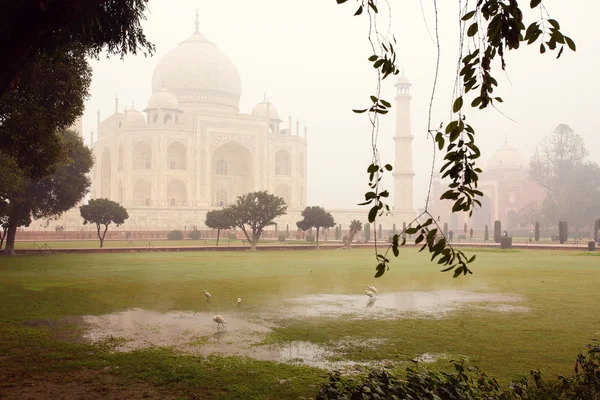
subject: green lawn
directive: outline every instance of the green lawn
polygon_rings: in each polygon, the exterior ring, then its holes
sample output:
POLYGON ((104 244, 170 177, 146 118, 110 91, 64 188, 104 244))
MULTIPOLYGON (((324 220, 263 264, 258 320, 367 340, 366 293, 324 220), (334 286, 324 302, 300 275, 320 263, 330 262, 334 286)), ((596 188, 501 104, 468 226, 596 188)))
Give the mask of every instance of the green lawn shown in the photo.
MULTIPOLYGON (((200 388, 206 397, 215 398, 282 398, 313 397, 326 374, 320 369, 238 358, 177 356, 167 349, 152 349, 122 354, 76 340, 79 327, 63 326, 58 330, 50 324, 35 324, 38 320, 59 319, 68 316, 99 315, 133 307, 157 311, 204 311, 226 315, 237 312, 235 298, 243 297, 243 312, 256 317, 266 312, 279 325, 264 340, 269 343, 284 343, 298 340, 326 346, 334 350, 334 359, 363 361, 386 360, 401 363, 420 353, 444 354, 450 357, 467 356, 470 362, 506 382, 535 368, 550 376, 570 373, 576 356, 591 339, 600 336, 600 258, 580 252, 478 250, 473 275, 454 279, 447 273, 440 273, 425 254, 406 248, 382 278, 374 280, 374 258, 372 250, 349 250, 242 252, 154 253, 24 256, 0 258, 0 356, 19 355, 3 359, 6 366, 12 362, 24 369, 43 363, 50 371, 120 366, 118 374, 123 378, 154 382, 180 394, 196 393, 200 388), (286 313, 286 299, 314 294, 361 294, 366 283, 374 284, 382 294, 400 291, 462 290, 521 295, 525 300, 517 305, 530 308, 528 312, 494 312, 472 305, 462 307, 440 318, 411 316, 394 319, 357 320, 348 315, 333 317, 299 317, 286 313), (212 301, 207 303, 201 294, 205 288, 214 294, 212 301), (354 345, 343 347, 339 344, 350 340, 354 345)), ((431 366, 445 369, 448 360, 441 360, 431 366)))

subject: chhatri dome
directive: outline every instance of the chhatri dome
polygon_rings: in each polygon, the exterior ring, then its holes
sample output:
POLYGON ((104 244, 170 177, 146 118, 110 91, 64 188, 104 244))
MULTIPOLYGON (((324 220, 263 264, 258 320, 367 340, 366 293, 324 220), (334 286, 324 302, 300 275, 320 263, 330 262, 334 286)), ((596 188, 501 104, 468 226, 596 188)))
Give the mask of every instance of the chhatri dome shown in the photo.
POLYGON ((521 155, 513 146, 508 143, 507 138, 505 138, 505 142, 491 157, 488 162, 488 169, 489 171, 501 169, 522 169, 523 165, 523 159, 521 155))
POLYGON ((253 116, 262 117, 267 117, 267 116, 271 119, 280 120, 277 110, 273 104, 268 101, 265 96, 265 99, 259 103, 253 108, 252 113, 253 116))
POLYGON ((177 97, 180 103, 194 103, 214 110, 230 112, 238 112, 241 93, 241 81, 239 72, 231 60, 199 32, 199 24, 196 13, 196 30, 190 37, 164 56, 159 62, 154 71, 152 81, 152 92, 155 93, 164 88, 177 97))
POLYGON ((164 88, 160 89, 160 90, 153 93, 148 102, 147 109, 164 108, 169 109, 178 109, 179 107, 177 97, 164 88))

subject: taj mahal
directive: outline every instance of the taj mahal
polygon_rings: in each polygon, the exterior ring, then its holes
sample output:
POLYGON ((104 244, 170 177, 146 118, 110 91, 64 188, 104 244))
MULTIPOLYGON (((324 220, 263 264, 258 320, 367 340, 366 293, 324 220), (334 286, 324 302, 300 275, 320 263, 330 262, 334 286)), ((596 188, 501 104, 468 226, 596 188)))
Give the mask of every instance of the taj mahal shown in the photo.
MULTIPOLYGON (((308 129, 290 117, 283 121, 276 107, 265 98, 246 114, 238 108, 243 89, 240 75, 233 62, 199 31, 197 20, 195 31, 160 60, 153 71, 152 94, 145 106, 120 109, 119 100, 115 98, 114 113, 103 119, 98 111, 98 126, 91 145, 95 160, 91 175, 90 198, 107 198, 118 202, 126 208, 130 216, 121 229, 136 230, 165 230, 196 226, 202 228, 208 211, 233 203, 239 195, 258 190, 265 190, 283 198, 288 206, 287 214, 276 220, 277 224, 295 230, 301 211, 310 204, 307 200, 307 169, 308 129)), ((396 82, 396 133, 394 137, 396 154, 393 216, 382 218, 389 226, 412 220, 416 215, 413 205, 412 137, 410 129, 410 82, 403 76, 396 82)), ((329 209, 337 223, 347 225, 353 218, 367 223, 367 207, 353 210, 329 209)), ((58 223, 68 230, 79 230, 83 225, 77 208, 65 213, 58 223)))

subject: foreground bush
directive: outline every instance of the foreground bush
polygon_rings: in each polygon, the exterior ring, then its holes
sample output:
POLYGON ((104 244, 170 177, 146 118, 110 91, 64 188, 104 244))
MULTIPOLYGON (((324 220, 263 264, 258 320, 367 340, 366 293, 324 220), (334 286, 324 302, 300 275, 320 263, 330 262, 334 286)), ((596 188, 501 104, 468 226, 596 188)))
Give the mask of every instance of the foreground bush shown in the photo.
POLYGON ((172 230, 174 231, 170 231, 167 235, 167 239, 170 240, 182 240, 184 237, 184 235, 182 231, 178 230, 172 230))
POLYGON ((529 378, 523 378, 519 381, 511 383, 508 388, 501 388, 495 378, 489 377, 477 368, 464 366, 464 362, 452 361, 455 371, 450 373, 432 371, 419 367, 406 369, 404 376, 398 376, 384 369, 367 370, 367 376, 349 378, 343 377, 337 372, 331 373, 329 382, 320 389, 317 400, 390 400, 395 399, 434 400, 469 400, 473 399, 490 400, 557 400, 561 399, 578 400, 596 400, 600 398, 600 345, 588 346, 589 350, 587 355, 579 354, 575 367, 575 375, 568 377, 559 376, 558 379, 546 382, 542 379, 540 371, 532 370, 529 378))

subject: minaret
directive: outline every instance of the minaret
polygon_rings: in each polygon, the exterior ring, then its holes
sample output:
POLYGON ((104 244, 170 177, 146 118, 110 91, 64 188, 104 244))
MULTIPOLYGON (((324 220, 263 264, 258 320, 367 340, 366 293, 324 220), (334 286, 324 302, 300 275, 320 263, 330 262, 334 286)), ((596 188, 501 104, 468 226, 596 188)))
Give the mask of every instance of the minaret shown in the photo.
POLYGON ((412 160, 412 143, 413 137, 411 133, 410 102, 411 98, 410 93, 410 82, 403 74, 399 78, 395 86, 397 88, 396 101, 396 133, 394 137, 395 145, 395 159, 393 172, 394 182, 394 214, 406 214, 415 215, 415 211, 413 205, 413 180, 414 174, 412 160))
POLYGON ((114 100, 115 102, 115 109, 114 113, 117 114, 118 112, 119 104, 119 100, 118 95, 117 95, 114 100))

